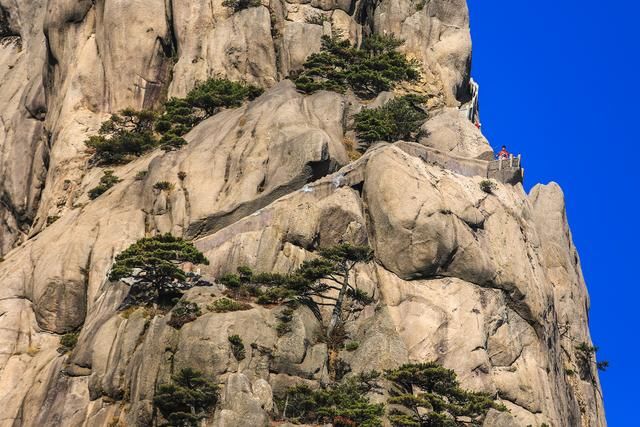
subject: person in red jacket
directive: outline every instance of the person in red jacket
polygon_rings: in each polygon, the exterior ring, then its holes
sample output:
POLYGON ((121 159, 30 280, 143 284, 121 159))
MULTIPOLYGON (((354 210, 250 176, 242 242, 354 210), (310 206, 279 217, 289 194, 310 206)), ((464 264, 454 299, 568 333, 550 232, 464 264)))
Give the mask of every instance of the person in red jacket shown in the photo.
POLYGON ((506 146, 503 145, 500 152, 497 155, 497 159, 507 159, 510 157, 510 153, 507 151, 506 146))

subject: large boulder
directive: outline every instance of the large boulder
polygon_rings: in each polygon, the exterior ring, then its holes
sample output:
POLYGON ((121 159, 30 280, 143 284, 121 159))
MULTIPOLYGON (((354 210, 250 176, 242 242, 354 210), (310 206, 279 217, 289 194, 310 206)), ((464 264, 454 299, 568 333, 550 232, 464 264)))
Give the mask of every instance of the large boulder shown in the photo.
POLYGON ((455 108, 447 108, 425 122, 421 129, 421 136, 419 140, 421 144, 455 156, 488 160, 493 160, 493 151, 489 143, 479 129, 459 110, 455 108))

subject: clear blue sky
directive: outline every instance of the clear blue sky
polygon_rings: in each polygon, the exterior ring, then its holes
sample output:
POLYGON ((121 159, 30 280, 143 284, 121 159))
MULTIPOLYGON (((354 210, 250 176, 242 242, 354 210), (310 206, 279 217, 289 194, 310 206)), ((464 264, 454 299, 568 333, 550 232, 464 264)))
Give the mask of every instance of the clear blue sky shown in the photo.
POLYGON ((590 322, 594 343, 601 348, 597 358, 611 361, 611 369, 601 374, 608 423, 611 427, 640 425, 635 409, 639 402, 635 390, 640 382, 639 302, 640 296, 638 245, 640 241, 640 211, 637 204, 640 162, 637 152, 639 118, 636 96, 640 88, 637 54, 640 50, 640 2, 628 0, 606 2, 591 0, 567 0, 509 1, 468 0, 471 13, 471 24, 474 49, 472 76, 480 83, 480 107, 483 130, 493 146, 507 145, 511 151, 523 153, 526 171, 525 184, 527 191, 537 183, 558 182, 565 192, 569 220, 591 298, 590 322))

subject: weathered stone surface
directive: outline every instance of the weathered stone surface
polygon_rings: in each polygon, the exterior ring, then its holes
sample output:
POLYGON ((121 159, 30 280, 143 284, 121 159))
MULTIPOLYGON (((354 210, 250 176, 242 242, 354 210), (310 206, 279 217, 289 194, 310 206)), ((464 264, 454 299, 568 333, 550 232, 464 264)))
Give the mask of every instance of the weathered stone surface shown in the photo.
MULTIPOLYGON (((580 368, 577 362, 576 343, 590 343, 591 339, 589 331, 588 320, 589 299, 583 277, 578 253, 573 243, 567 218, 563 192, 557 184, 553 182, 547 185, 537 185, 531 191, 529 197, 533 206, 533 214, 540 239, 545 269, 553 290, 554 304, 561 341, 564 367, 580 373, 580 368)), ((570 389, 567 394, 573 394, 579 405, 584 425, 604 425, 604 410, 602 401, 594 391, 600 389, 597 373, 588 379, 575 375, 569 378, 570 389)), ((595 373, 598 369, 591 363, 590 370, 595 373)))
POLYGON ((0 256, 7 253, 13 246, 17 239, 25 236, 35 216, 46 170, 46 161, 48 154, 43 122, 45 111, 44 89, 41 72, 44 66, 44 57, 45 51, 44 36, 41 32, 43 2, 37 1, 13 2, 3 0, 0 4, 0 219, 0 256))
MULTIPOLYGON (((479 190, 480 177, 429 164, 399 145, 380 144, 350 164, 343 142, 353 114, 363 106, 351 96, 325 92, 303 97, 285 77, 320 47, 320 37, 337 29, 356 44, 369 32, 393 33, 407 41, 403 49, 426 66, 421 85, 400 88, 433 95, 429 107, 455 107, 467 100, 470 50, 468 13, 464 0, 419 2, 273 1, 235 13, 217 1, 160 2, 0 1, 0 256, 0 391, 0 427, 152 425, 154 390, 183 367, 195 367, 221 386, 221 403, 204 423, 219 426, 268 425, 270 416, 278 411, 274 398, 298 383, 317 388, 331 380, 327 365, 329 355, 340 358, 354 372, 389 369, 405 362, 435 360, 456 371, 464 387, 495 393, 511 412, 490 412, 485 425, 605 425, 597 377, 565 376, 565 369, 577 370, 574 340, 590 343, 587 317, 588 297, 566 219, 562 191, 554 184, 534 188, 528 197, 520 186, 500 185, 491 196, 479 190), (278 307, 255 305, 249 310, 217 314, 207 307, 225 291, 220 285, 192 289, 183 297, 200 305, 203 315, 178 330, 167 324, 170 314, 146 309, 116 312, 128 289, 126 285, 105 280, 114 256, 140 237, 166 231, 192 239, 211 261, 201 271, 210 281, 245 264, 259 271, 291 271, 319 248, 346 241, 374 247, 376 263, 356 269, 351 282, 373 298, 371 306, 350 306, 346 334, 359 348, 332 352, 322 338, 321 322, 304 306, 295 310, 290 332, 277 336, 278 307), (256 83, 268 89, 258 100, 207 119, 186 136, 189 144, 176 152, 155 151, 113 170, 123 181, 92 202, 86 194, 102 176, 102 168, 88 168, 84 142, 108 115, 125 107, 153 108, 167 96, 182 96, 199 80, 215 75, 256 83), (80 330, 77 346, 64 356, 57 351, 61 333, 80 330), (233 356, 227 337, 238 334, 247 352, 243 361, 233 356), (176 184, 172 191, 153 190, 154 183, 165 180, 176 184), (148 171, 144 180, 134 179, 139 171, 148 171)), ((474 162, 492 152, 482 134, 454 109, 444 109, 425 124, 422 145, 474 162)), ((386 92, 369 105, 376 105, 394 95, 386 92)))
POLYGON ((225 387, 222 405, 222 409, 218 411, 212 425, 218 427, 268 426, 270 424, 268 415, 264 410, 264 404, 259 397, 255 396, 251 383, 247 377, 242 374, 234 373, 229 376, 225 387))
POLYGON ((493 150, 478 128, 455 108, 448 108, 431 118, 422 126, 421 131, 424 136, 420 138, 420 143, 426 146, 434 148, 443 152, 463 157, 477 158, 485 160, 493 160, 493 150))
POLYGON ((321 36, 339 30, 354 43, 359 43, 365 32, 395 33, 406 41, 405 51, 425 64, 425 77, 422 89, 448 105, 456 106, 467 97, 470 47, 467 9, 464 2, 428 2, 420 12, 414 4, 390 1, 359 7, 375 9, 363 15, 352 1, 324 1, 299 4, 276 1, 234 13, 219 2, 190 1, 177 3, 154 0, 133 3, 121 2, 60 1, 46 6, 43 1, 33 1, 5 4, 7 35, 0 43, 0 83, 3 89, 0 132, 0 173, 3 194, 1 214, 3 232, 0 238, 0 253, 6 253, 19 241, 42 230, 50 217, 59 216, 73 207, 87 175, 84 141, 88 133, 95 132, 107 114, 127 107, 148 108, 159 104, 164 96, 183 96, 198 80, 217 75, 271 87, 301 65, 308 54, 319 49, 321 36), (325 16, 321 26, 317 24, 319 15, 325 16))
POLYGON ((465 0, 410 2, 399 0, 384 0, 374 9, 374 28, 381 33, 393 33, 405 41, 404 50, 410 55, 421 61, 428 69, 436 75, 436 79, 443 85, 445 102, 448 105, 458 106, 460 100, 466 101, 469 96, 469 78, 471 58, 471 43, 467 5, 465 0))
MULTIPOLYGON (((464 177, 424 163, 393 146, 381 146, 335 174, 278 199, 263 208, 219 230, 206 229, 196 243, 212 262, 202 272, 213 277, 247 263, 262 271, 286 271, 299 264, 320 241, 326 246, 342 240, 370 241, 381 264, 373 270, 358 271, 356 284, 376 296, 378 309, 357 314, 349 334, 361 344, 354 353, 342 356, 355 372, 376 368, 387 369, 405 361, 436 360, 457 371, 464 386, 497 393, 515 408, 516 419, 551 423, 578 418, 579 408, 566 382, 556 324, 547 308, 553 299, 544 268, 547 263, 538 254, 540 241, 530 203, 520 188, 500 187, 490 196, 478 189, 478 179, 464 177), (407 240, 423 235, 420 241, 407 246, 407 240), (430 251, 436 255, 423 255, 415 249, 430 251), (412 225, 419 230, 405 234, 412 225)), ((140 312, 133 313, 126 321, 113 312, 123 294, 116 287, 106 293, 99 290, 76 351, 72 352, 70 362, 81 367, 90 367, 89 391, 92 396, 117 400, 127 389, 132 397, 128 420, 147 418, 155 375, 167 379, 166 361, 170 356, 176 368, 192 365, 203 367, 208 375, 226 378, 236 370, 249 378, 276 381, 271 372, 325 382, 326 346, 315 343, 318 322, 307 310, 298 310, 292 323, 292 332, 279 338, 275 334, 275 313, 263 308, 224 314, 206 314, 176 332, 157 317, 146 327, 140 312), (239 363, 231 356, 227 336, 240 333, 247 346, 247 358, 239 363), (146 354, 157 355, 152 369, 138 369, 146 354), (86 353, 90 348, 112 348, 108 360, 100 352, 86 353), (132 347, 143 333, 144 347, 132 347)), ((259 411, 248 410, 257 400, 244 391, 237 410, 227 406, 216 415, 216 423, 235 423, 249 413, 262 419, 259 411)), ((194 290, 187 296, 205 305, 207 294, 194 290)), ((263 386, 259 403, 269 407, 263 386)), ((25 245, 20 251, 32 250, 37 241, 25 245)), ((103 200, 120 197, 115 190, 103 200)), ((163 159, 164 155, 151 162, 151 169, 163 159)))

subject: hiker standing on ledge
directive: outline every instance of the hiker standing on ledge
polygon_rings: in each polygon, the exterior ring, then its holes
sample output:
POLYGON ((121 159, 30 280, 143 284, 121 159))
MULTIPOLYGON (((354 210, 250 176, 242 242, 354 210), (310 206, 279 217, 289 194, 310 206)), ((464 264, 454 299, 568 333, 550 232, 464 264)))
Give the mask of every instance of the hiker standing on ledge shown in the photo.
POLYGON ((503 145, 500 152, 498 153, 496 157, 500 160, 504 159, 508 159, 510 155, 511 154, 507 151, 506 146, 503 145))

